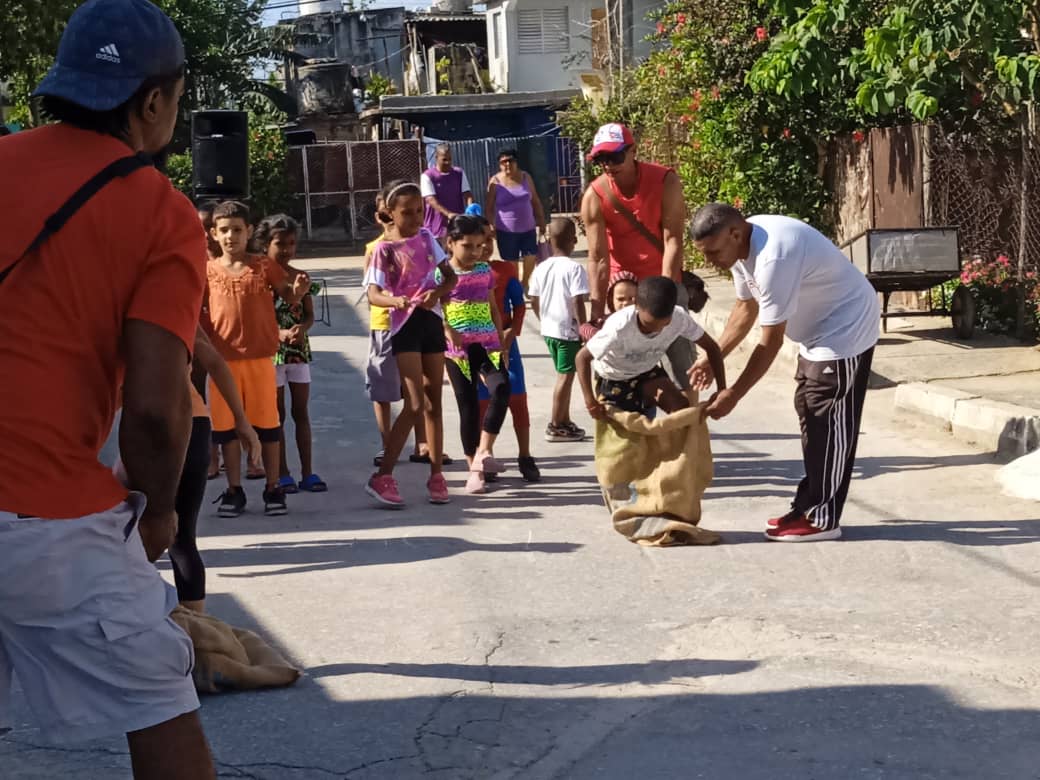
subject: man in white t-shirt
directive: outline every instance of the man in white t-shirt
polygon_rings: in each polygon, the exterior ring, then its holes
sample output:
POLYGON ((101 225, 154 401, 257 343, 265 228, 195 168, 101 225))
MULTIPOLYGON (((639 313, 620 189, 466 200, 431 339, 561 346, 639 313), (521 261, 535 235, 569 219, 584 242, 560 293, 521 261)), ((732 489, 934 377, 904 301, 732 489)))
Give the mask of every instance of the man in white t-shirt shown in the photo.
MULTIPOLYGON (((726 356, 745 338, 758 317, 763 334, 738 381, 712 398, 706 412, 716 420, 727 415, 766 373, 787 336, 800 344, 795 405, 801 422, 803 457, 806 471, 788 513, 768 521, 767 539, 794 542, 838 539, 841 535, 839 521, 850 483, 874 346, 879 336, 880 308, 874 288, 829 239, 802 221, 782 216, 763 215, 746 218, 730 205, 715 203, 702 207, 691 220, 691 238, 710 264, 733 273, 738 301, 730 315, 719 345, 726 356)), ((708 372, 709 366, 700 360, 691 373, 708 372)))
POLYGON ((674 282, 665 276, 650 276, 639 282, 635 305, 620 310, 610 316, 577 356, 578 374, 588 410, 595 419, 605 416, 605 406, 610 405, 622 411, 646 414, 655 406, 669 413, 689 406, 689 399, 670 378, 659 364, 676 340, 682 337, 702 347, 711 370, 689 375, 695 390, 705 390, 713 377, 719 388, 726 388, 726 382, 722 352, 714 340, 694 321, 685 307, 677 305, 678 293, 674 282), (595 389, 592 380, 593 371, 596 378, 595 389))
POLYGON ((579 327, 586 322, 585 299, 589 293, 589 283, 586 270, 571 257, 577 242, 575 223, 570 219, 559 217, 552 220, 549 227, 549 238, 553 256, 538 264, 531 277, 528 290, 534 312, 540 321, 540 331, 547 345, 557 373, 557 381, 554 390, 551 420, 544 436, 549 442, 580 441, 585 437, 585 431, 574 424, 570 417, 570 405, 575 369, 575 358, 581 346, 579 327))

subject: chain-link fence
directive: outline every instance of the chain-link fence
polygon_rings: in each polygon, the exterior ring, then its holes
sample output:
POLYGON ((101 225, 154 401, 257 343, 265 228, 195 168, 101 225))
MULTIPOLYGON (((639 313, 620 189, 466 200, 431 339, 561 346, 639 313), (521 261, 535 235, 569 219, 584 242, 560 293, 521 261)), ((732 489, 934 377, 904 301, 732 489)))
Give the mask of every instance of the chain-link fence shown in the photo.
POLYGON ((375 234, 375 198, 388 182, 401 179, 417 182, 421 172, 425 167, 421 144, 418 140, 327 143, 290 148, 288 162, 290 182, 299 198, 298 214, 304 225, 309 240, 359 240, 375 234))
POLYGON ((1040 201, 1035 190, 1040 183, 1040 139, 1027 135, 1022 144, 986 142, 965 134, 944 132, 939 126, 926 129, 923 178, 924 221, 927 226, 953 226, 958 227, 962 256, 990 259, 1000 254, 1006 255, 1016 267, 1021 254, 1027 271, 1035 271, 1040 265, 1040 201))
MULTIPOLYGON (((326 143, 290 148, 288 163, 290 185, 297 197, 297 217, 304 223, 307 239, 334 241, 366 239, 376 234, 375 197, 388 183, 398 179, 418 182, 422 171, 432 164, 436 141, 408 140, 326 143)), ((455 164, 466 171, 475 199, 482 203, 490 177, 498 171, 498 152, 504 148, 518 148, 522 164, 531 175, 547 212, 568 213, 578 211, 582 188, 580 151, 571 139, 548 136, 492 138, 451 142, 455 164)))

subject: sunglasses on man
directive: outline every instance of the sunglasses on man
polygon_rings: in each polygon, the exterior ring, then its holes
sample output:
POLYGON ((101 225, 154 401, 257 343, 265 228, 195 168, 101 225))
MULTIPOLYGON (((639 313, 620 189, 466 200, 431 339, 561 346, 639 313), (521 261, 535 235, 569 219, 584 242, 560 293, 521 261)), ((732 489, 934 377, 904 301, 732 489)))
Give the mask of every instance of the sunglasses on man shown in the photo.
POLYGON ((517 158, 513 157, 508 157, 506 158, 502 158, 499 162, 500 166, 505 165, 509 165, 517 163, 517 158))
POLYGON ((605 166, 609 165, 614 166, 622 164, 624 162, 627 152, 627 148, 611 153, 601 153, 596 155, 593 159, 593 163, 600 166, 605 166))

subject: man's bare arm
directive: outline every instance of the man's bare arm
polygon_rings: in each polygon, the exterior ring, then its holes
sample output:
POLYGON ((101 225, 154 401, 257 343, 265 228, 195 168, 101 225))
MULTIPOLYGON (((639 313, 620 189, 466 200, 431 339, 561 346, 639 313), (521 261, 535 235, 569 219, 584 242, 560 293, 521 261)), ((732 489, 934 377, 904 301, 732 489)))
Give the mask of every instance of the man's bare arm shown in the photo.
POLYGON ((664 246, 662 265, 662 274, 676 282, 681 282, 684 257, 683 244, 687 216, 684 195, 681 180, 674 172, 670 172, 665 176, 662 200, 662 239, 664 246))
POLYGON ((753 299, 738 300, 731 311, 722 335, 718 342, 724 357, 728 357, 733 351, 746 337, 757 319, 759 308, 757 302, 753 299))
POLYGON ((590 319, 594 321, 603 315, 606 303, 605 299, 609 278, 609 260, 605 222, 603 216, 599 197, 590 185, 583 197, 581 207, 581 218, 585 227, 588 244, 587 270, 589 279, 591 308, 590 319))
POLYGON ((127 477, 128 488, 144 493, 147 498, 146 510, 139 519, 139 529, 149 561, 157 559, 173 540, 176 530, 175 500, 191 430, 191 401, 187 381, 188 349, 177 336, 152 323, 130 318, 123 327, 123 356, 127 367, 123 387, 123 413, 119 436, 121 458, 127 477))

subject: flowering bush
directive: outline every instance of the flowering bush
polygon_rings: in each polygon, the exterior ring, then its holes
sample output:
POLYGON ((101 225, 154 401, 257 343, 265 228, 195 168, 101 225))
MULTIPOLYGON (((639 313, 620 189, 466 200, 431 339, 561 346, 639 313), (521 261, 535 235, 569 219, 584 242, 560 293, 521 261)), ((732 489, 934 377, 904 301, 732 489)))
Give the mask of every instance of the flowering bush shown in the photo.
MULTIPOLYGON (((999 334, 1013 334, 1016 330, 1018 296, 1020 285, 1017 276, 1017 269, 1004 254, 992 259, 974 258, 963 264, 960 282, 971 292, 976 304, 977 327, 989 332, 999 334)), ((1029 270, 1021 284, 1026 300, 1027 322, 1040 324, 1040 286, 1035 272, 1029 270)))

